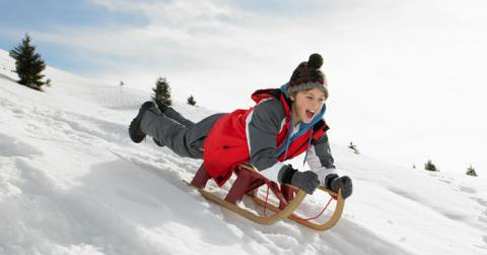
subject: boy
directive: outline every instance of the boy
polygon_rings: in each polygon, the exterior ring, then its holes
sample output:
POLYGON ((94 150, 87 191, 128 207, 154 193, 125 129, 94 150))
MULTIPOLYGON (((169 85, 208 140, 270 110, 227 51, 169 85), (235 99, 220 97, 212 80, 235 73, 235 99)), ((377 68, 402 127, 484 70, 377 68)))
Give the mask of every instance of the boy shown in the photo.
POLYGON ((232 168, 239 163, 248 162, 265 177, 277 183, 294 185, 311 195, 319 185, 336 192, 340 189, 344 199, 352 194, 352 182, 348 176, 339 177, 335 170, 326 132, 328 128, 323 119, 326 107, 324 103, 328 96, 328 86, 324 75, 319 69, 324 61, 319 54, 312 54, 307 62, 302 62, 294 71, 289 82, 278 89, 258 90, 252 94, 252 99, 258 104, 249 110, 239 109, 231 113, 221 113, 212 115, 195 124, 187 120, 173 109, 163 105, 157 106, 152 102, 147 102, 142 105, 139 112, 130 125, 129 130, 130 138, 138 144, 149 134, 157 143, 168 147, 180 156, 203 159, 209 173, 220 187, 232 176, 232 168), (290 164, 281 163, 298 155, 305 151, 308 164, 312 170, 303 172, 295 170, 290 164))

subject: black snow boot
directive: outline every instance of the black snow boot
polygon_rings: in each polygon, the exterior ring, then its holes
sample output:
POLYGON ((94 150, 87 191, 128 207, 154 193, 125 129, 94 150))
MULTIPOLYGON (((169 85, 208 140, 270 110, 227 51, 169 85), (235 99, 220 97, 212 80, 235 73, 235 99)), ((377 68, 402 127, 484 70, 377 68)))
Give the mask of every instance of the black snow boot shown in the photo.
POLYGON ((139 112, 135 118, 132 121, 129 127, 129 134, 132 141, 136 143, 139 143, 145 139, 146 135, 141 129, 140 125, 141 125, 142 118, 145 112, 149 109, 155 107, 155 103, 151 101, 147 101, 140 107, 139 112))

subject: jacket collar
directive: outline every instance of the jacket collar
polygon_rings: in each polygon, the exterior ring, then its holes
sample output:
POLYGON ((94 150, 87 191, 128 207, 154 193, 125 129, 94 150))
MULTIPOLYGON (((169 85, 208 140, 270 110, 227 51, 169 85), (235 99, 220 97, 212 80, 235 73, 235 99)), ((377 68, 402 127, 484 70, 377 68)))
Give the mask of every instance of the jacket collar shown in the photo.
POLYGON ((287 98, 283 92, 279 89, 261 89, 254 92, 251 97, 257 104, 266 99, 273 98, 279 99, 283 106, 284 107, 285 113, 287 120, 290 120, 291 114, 291 108, 292 104, 291 100, 287 98))

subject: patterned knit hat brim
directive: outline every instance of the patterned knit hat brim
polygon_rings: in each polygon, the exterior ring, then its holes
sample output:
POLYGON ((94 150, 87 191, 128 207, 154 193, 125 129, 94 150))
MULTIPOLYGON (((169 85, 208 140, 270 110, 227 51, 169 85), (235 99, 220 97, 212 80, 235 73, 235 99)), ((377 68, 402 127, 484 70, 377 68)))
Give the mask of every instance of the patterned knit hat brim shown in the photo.
POLYGON ((309 82, 305 83, 302 83, 298 85, 291 86, 287 85, 286 94, 286 95, 289 99, 292 93, 301 91, 305 90, 309 90, 315 88, 322 90, 325 94, 325 99, 327 99, 329 95, 326 83, 325 84, 318 82, 309 82))

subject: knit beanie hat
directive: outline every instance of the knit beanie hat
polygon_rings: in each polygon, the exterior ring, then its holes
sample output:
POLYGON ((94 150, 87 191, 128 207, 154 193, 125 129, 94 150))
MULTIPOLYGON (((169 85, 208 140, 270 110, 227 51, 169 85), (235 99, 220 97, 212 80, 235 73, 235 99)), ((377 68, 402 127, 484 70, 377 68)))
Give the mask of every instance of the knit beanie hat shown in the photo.
POLYGON ((323 59, 321 55, 317 53, 310 55, 308 62, 304 62, 300 63, 296 69, 295 69, 287 86, 286 95, 289 99, 292 93, 304 90, 307 90, 315 88, 321 89, 325 94, 325 98, 328 98, 328 89, 327 82, 325 76, 321 70, 319 70, 323 63, 323 59))

